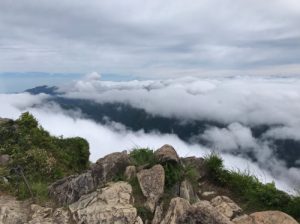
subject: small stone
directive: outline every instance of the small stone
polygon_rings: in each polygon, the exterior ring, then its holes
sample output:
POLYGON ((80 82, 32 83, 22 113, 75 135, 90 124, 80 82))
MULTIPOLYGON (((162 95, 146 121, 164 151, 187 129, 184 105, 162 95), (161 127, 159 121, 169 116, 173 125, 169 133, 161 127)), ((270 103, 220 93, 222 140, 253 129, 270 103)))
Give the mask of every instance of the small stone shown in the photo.
POLYGON ((8 164, 10 160, 10 156, 6 154, 2 154, 4 155, 0 155, 0 166, 4 166, 8 164))
POLYGON ((202 195, 203 197, 207 197, 212 196, 216 194, 216 192, 212 191, 208 191, 210 192, 203 192, 202 195))

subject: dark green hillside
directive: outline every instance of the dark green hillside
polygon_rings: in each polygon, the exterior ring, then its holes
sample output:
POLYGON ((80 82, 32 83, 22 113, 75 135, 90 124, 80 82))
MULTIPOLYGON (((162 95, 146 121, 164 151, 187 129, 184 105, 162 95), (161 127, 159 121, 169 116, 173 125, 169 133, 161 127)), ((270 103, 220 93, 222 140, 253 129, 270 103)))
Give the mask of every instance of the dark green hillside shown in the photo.
POLYGON ((10 120, 3 120, 0 124, 0 155, 9 155, 10 159, 6 165, 0 166, 0 190, 9 192, 15 194, 21 198, 29 197, 30 195, 20 175, 20 169, 22 169, 26 178, 28 179, 29 184, 32 189, 34 196, 45 196, 47 191, 47 185, 60 178, 72 174, 81 172, 87 168, 89 164, 89 146, 86 140, 78 137, 74 138, 65 138, 52 136, 39 125, 37 120, 27 112, 21 115, 16 121, 10 120))

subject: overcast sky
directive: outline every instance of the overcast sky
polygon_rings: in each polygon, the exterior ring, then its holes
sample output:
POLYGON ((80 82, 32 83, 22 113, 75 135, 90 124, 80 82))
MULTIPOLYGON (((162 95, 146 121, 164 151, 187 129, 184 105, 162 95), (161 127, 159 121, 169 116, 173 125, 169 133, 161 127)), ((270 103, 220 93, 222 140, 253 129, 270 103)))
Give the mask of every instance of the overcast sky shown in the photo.
POLYGON ((102 73, 109 73, 129 75, 137 77, 154 78, 172 77, 187 75, 207 75, 232 74, 236 75, 251 74, 300 74, 300 0, 194 0, 128 0, 124 1, 116 0, 92 0, 88 1, 74 0, 53 0, 49 1, 31 0, 22 1, 0 0, 0 72, 22 72, 35 71, 68 73, 75 72, 84 73, 95 71, 102 73))

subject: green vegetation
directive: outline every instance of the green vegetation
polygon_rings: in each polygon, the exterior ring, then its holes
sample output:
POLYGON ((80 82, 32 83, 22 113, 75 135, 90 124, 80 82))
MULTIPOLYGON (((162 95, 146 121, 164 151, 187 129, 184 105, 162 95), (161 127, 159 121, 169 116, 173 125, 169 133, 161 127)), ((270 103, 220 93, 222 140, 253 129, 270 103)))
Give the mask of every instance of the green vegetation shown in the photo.
POLYGON ((157 162, 155 158, 153 150, 146 148, 134 148, 130 153, 130 157, 133 163, 133 165, 138 166, 143 166, 145 165, 150 167, 156 164, 157 162))
POLYGON ((176 183, 180 183, 184 178, 184 176, 183 167, 180 165, 176 163, 169 162, 165 162, 167 163, 162 164, 164 168, 165 172, 165 187, 168 189, 172 188, 176 183))
POLYGON ((229 171, 225 169, 223 165, 223 161, 218 155, 214 153, 210 155, 205 157, 205 164, 208 173, 207 177, 212 181, 220 186, 228 188, 233 195, 240 200, 243 206, 246 211, 274 210, 279 210, 285 212, 300 221, 300 196, 291 196, 284 192, 277 189, 276 188, 274 183, 270 183, 264 184, 259 181, 256 177, 252 175, 248 172, 234 171, 229 171))
POLYGON ((64 139, 61 137, 53 137, 39 125, 37 120, 29 113, 25 112, 15 121, 8 121, 0 125, 0 154, 8 154, 11 158, 11 162, 4 167, 1 167, 1 176, 7 179, 9 183, 3 183, 0 179, 0 190, 9 191, 22 199, 30 197, 28 190, 23 181, 19 172, 14 172, 16 167, 20 167, 28 181, 34 196, 44 201, 47 196, 47 185, 62 177, 76 173, 79 173, 88 168, 89 164, 89 146, 86 140, 78 137, 64 139))

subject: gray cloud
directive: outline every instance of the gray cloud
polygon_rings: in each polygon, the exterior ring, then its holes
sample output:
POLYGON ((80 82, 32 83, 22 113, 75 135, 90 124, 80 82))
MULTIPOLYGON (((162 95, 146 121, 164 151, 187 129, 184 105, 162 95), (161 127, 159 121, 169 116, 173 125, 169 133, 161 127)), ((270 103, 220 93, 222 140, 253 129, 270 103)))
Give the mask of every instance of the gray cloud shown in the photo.
POLYGON ((255 73, 280 74, 296 73, 300 66, 298 59, 300 55, 299 50, 300 32, 298 28, 300 24, 300 3, 296 0, 269 0, 262 2, 258 0, 237 1, 229 0, 223 1, 209 0, 196 1, 192 0, 184 1, 132 0, 121 3, 117 0, 107 1, 91 1, 83 3, 79 0, 53 1, 44 1, 30 0, 18 3, 8 0, 2 0, 0 4, 0 30, 1 34, 0 45, 0 71, 27 71, 32 70, 56 72, 84 72, 95 70, 106 73, 133 74, 142 77, 158 77, 179 76, 183 74, 203 75, 214 74, 251 74, 255 73))

